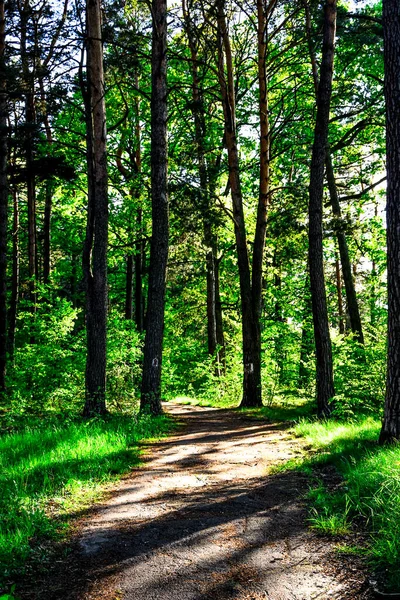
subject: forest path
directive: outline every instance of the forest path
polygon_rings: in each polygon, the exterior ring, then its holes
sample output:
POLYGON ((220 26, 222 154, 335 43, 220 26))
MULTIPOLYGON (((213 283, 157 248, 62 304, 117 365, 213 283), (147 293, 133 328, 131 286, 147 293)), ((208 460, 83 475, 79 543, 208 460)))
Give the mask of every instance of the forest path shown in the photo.
POLYGON ((308 487, 306 475, 294 472, 268 474, 269 468, 301 452, 301 442, 290 437, 282 426, 252 419, 234 411, 168 404, 165 408, 184 425, 172 436, 151 446, 145 457, 144 465, 120 482, 111 497, 83 522, 73 555, 61 566, 62 576, 54 576, 52 590, 47 584, 46 595, 34 596, 47 599, 102 600, 295 600, 368 598, 362 591, 364 576, 335 557, 332 544, 308 531, 303 499, 308 487))

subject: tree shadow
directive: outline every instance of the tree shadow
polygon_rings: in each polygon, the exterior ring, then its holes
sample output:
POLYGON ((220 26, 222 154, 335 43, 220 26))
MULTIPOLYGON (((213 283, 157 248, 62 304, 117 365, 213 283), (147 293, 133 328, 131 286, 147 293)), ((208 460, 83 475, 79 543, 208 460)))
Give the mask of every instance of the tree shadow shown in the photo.
POLYGON ((308 479, 304 473, 290 471, 264 477, 260 476, 229 480, 219 479, 197 487, 157 488, 153 479, 159 477, 168 483, 168 476, 179 475, 195 477, 217 472, 209 458, 210 454, 224 449, 226 443, 259 444, 257 437, 273 431, 268 424, 244 424, 240 414, 223 411, 203 411, 187 418, 188 430, 165 441, 157 443, 152 455, 146 457, 146 466, 136 470, 137 478, 124 482, 111 503, 98 507, 93 518, 84 524, 83 532, 58 548, 58 558, 54 560, 51 575, 45 573, 27 581, 20 594, 23 599, 38 600, 82 600, 88 598, 115 598, 115 587, 121 584, 126 598, 134 600, 207 600, 242 599, 247 588, 253 595, 248 598, 266 598, 265 592, 272 594, 281 587, 289 586, 286 596, 270 595, 271 598, 311 598, 306 590, 303 596, 290 595, 290 590, 303 585, 307 591, 307 579, 314 577, 310 570, 310 564, 318 572, 321 553, 315 552, 316 537, 307 530, 305 523, 306 514, 303 499, 308 489, 308 479), (307 565, 305 578, 299 578, 297 570, 307 565), (71 552, 67 558, 60 558, 68 548, 71 552), (186 445, 191 450, 181 457, 186 445), (143 492, 143 497, 139 502, 136 495, 143 492), (146 495, 146 486, 152 486, 151 491, 146 495), (208 444, 217 444, 214 451, 208 444))

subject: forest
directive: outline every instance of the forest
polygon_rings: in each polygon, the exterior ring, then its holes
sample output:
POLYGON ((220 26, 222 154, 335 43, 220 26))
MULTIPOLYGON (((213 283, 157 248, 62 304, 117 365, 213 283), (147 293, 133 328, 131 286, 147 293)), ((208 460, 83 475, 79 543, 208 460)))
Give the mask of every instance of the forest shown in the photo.
POLYGON ((40 564, 47 568, 55 546, 69 535, 72 514, 97 502, 106 486, 138 465, 144 440, 160 440, 183 425, 167 405, 220 408, 255 422, 278 423, 303 448, 301 458, 285 460, 279 472, 308 474, 308 528, 340 541, 342 556, 356 555, 383 593, 400 592, 400 203, 400 4, 395 0, 186 0, 168 3, 164 0, 0 0, 0 531, 0 599, 52 597, 48 592, 36 596, 14 586, 40 564), (325 470, 333 469, 341 484, 325 483, 325 470))

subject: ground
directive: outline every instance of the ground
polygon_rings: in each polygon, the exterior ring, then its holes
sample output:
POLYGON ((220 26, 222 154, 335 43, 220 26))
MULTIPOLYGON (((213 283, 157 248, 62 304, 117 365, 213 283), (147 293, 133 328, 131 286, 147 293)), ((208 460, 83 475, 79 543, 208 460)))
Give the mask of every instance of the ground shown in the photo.
POLYGON ((107 500, 90 515, 82 519, 73 540, 69 544, 71 551, 67 557, 59 557, 50 576, 37 575, 34 588, 23 593, 23 598, 53 600, 310 600, 316 599, 365 600, 370 597, 365 573, 353 561, 337 554, 332 541, 318 536, 308 528, 305 497, 309 487, 307 476, 299 472, 270 473, 270 468, 303 452, 301 442, 293 438, 283 426, 252 419, 239 412, 168 404, 165 408, 182 422, 179 431, 164 441, 154 444, 147 450, 144 465, 122 480, 107 500))

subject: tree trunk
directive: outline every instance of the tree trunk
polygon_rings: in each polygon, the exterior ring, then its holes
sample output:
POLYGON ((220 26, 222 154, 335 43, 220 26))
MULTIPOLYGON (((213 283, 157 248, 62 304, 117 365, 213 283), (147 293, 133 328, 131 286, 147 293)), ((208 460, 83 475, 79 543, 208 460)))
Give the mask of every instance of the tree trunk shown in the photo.
POLYGON ((104 91, 103 57, 101 23, 101 8, 99 0, 87 0, 86 10, 87 24, 87 89, 86 100, 88 187, 88 208, 87 227, 83 258, 83 268, 86 291, 86 320, 87 342, 86 383, 86 396, 84 415, 89 416, 106 413, 106 338, 108 294, 107 287, 108 200, 106 142, 106 121, 104 91))
POLYGON ((338 194, 334 174, 331 155, 328 148, 326 159, 326 171, 332 211, 336 219, 336 223, 335 230, 337 238, 344 282, 346 294, 347 308, 349 314, 351 329, 355 338, 359 343, 364 344, 364 340, 360 315, 354 281, 352 274, 351 265, 347 241, 345 233, 341 229, 341 221, 342 217, 338 194))
POLYGON ((388 353, 385 408, 384 413, 384 418, 379 440, 381 444, 400 440, 400 260, 400 215, 399 211, 400 201, 400 115, 399 111, 400 101, 400 5, 398 0, 383 0, 384 63, 385 67, 385 82, 384 86, 386 103, 387 195, 387 260, 388 282, 388 353))
POLYGON ((148 301, 141 398, 141 410, 156 415, 162 413, 161 400, 161 375, 167 265, 168 258, 169 226, 167 184, 167 86, 166 75, 167 27, 167 11, 166 0, 152 0, 153 35, 152 40, 152 81, 151 104, 151 167, 152 197, 152 233, 150 255, 148 301))
POLYGON ((323 255, 323 203, 324 169, 328 143, 328 129, 330 105, 332 86, 335 32, 336 26, 336 0, 326 0, 324 11, 324 30, 321 69, 317 98, 317 111, 310 176, 309 197, 309 255, 310 279, 314 327, 314 335, 316 347, 317 377, 317 409, 319 417, 328 416, 331 411, 331 400, 334 394, 332 353, 328 317, 325 285, 323 255))
MULTIPOLYGON (((335 232, 337 237, 346 295, 351 327, 356 339, 362 344, 364 343, 361 321, 356 292, 353 278, 351 274, 351 266, 346 235, 341 229, 341 224, 342 216, 331 155, 328 144, 327 149, 325 163, 327 180, 332 210, 333 214, 336 218, 335 227, 335 232)), ((306 31, 315 92, 317 97, 319 81, 316 58, 312 43, 311 28, 311 20, 308 2, 307 0, 303 0, 303 5, 305 9, 306 19, 306 31)))
POLYGON ((8 208, 8 193, 7 170, 8 155, 7 132, 7 88, 5 68, 5 9, 4 0, 0 0, 0 400, 5 391, 5 382, 7 359, 7 230, 8 208))
POLYGON ((8 352, 11 359, 14 354, 17 311, 19 298, 19 264, 20 260, 19 251, 19 210, 17 189, 14 187, 12 191, 13 203, 13 221, 12 238, 13 242, 12 259, 12 279, 10 305, 8 315, 8 352))
MULTIPOLYGON (((270 184, 270 136, 269 117, 267 71, 266 63, 267 59, 267 41, 268 37, 267 24, 267 12, 264 0, 257 0, 258 46, 258 76, 259 98, 260 143, 259 192, 256 227, 255 231, 252 270, 252 285, 253 307, 258 323, 261 317, 262 297, 262 280, 266 231, 270 184)), ((268 10, 272 10, 275 3, 271 1, 268 10)))
POLYGON ((34 145, 33 136, 36 125, 36 116, 34 90, 34 78, 29 68, 29 56, 27 46, 27 34, 28 20, 31 13, 31 9, 29 0, 25 0, 21 10, 21 53, 22 73, 25 90, 25 125, 26 129, 25 136, 25 156, 27 195, 28 217, 28 250, 29 282, 30 299, 32 303, 32 309, 34 313, 36 309, 36 284, 38 273, 37 240, 36 223, 36 189, 34 165, 34 145))
POLYGON ((254 307, 251 284, 251 277, 243 205, 239 166, 239 161, 236 137, 234 85, 233 78, 233 64, 229 37, 226 22, 224 0, 219 0, 218 5, 218 74, 223 104, 225 140, 228 153, 229 177, 233 209, 233 214, 241 297, 243 354, 243 395, 241 403, 241 407, 254 407, 262 405, 261 384, 261 338, 260 325, 254 307), (226 58, 226 77, 225 74, 225 67, 224 54, 226 58))

